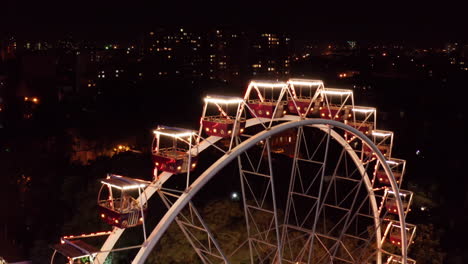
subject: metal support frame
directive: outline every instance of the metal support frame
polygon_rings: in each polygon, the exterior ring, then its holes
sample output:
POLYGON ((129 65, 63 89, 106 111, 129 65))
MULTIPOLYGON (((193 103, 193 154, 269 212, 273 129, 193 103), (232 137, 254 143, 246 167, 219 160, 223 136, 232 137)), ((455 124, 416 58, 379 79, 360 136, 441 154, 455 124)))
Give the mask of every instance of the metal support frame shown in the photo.
POLYGON ((252 81, 249 85, 246 92, 244 97, 245 105, 247 106, 254 118, 261 119, 265 119, 269 121, 261 123, 269 123, 264 127, 267 129, 271 128, 272 124, 276 120, 275 116, 282 101, 286 94, 290 93, 287 83, 279 82, 264 82, 266 83, 256 81, 252 81), (262 93, 259 88, 263 88, 264 94, 266 88, 272 88, 272 96, 274 96, 273 92, 276 87, 281 89, 278 97, 274 98, 276 101, 275 109, 271 115, 272 117, 267 119, 265 118, 259 118, 254 112, 248 105, 249 100, 252 93, 255 91, 260 101, 262 102, 266 101, 265 94, 262 95, 262 93))
MULTIPOLYGON (((175 219, 179 227, 202 261, 203 263, 207 264, 211 263, 207 260, 205 255, 210 255, 222 260, 226 264, 231 264, 227 257, 222 250, 219 244, 205 222, 192 202, 189 202, 189 211, 195 215, 195 218, 191 213, 189 217, 185 215, 180 212, 178 217, 175 219), (208 245, 204 245, 202 241, 198 240, 195 236, 190 233, 189 227, 196 229, 205 233, 208 239, 208 245), (215 247, 214 249, 211 245, 211 242, 215 247), (197 220, 199 224, 196 222, 197 220)), ((172 204, 168 198, 166 197, 167 193, 162 191, 157 191, 166 207, 170 210, 172 204)), ((170 196, 177 197, 181 197, 178 195, 170 194, 170 196)))
MULTIPOLYGON (((281 243, 280 231, 276 201, 275 187, 273 177, 273 167, 271 157, 270 141, 268 137, 258 160, 258 164, 253 164, 247 153, 245 155, 251 170, 247 170, 243 165, 241 156, 238 157, 239 172, 243 196, 242 196, 244 207, 250 254, 252 263, 254 261, 253 252, 254 246, 254 242, 263 244, 276 248, 282 248, 281 243), (270 225, 274 224, 274 229, 276 237, 276 245, 270 243, 268 236, 270 232, 265 230, 259 230, 252 213, 255 210, 272 214, 272 219, 270 225), (263 196, 259 201, 250 187, 248 177, 264 177, 268 182, 263 191, 263 196), (259 170, 259 169, 266 152, 267 164, 267 170, 263 174, 259 170), (249 205, 245 193, 250 193, 253 198, 254 196, 254 205, 249 205), (253 236, 251 227, 253 226, 257 232, 253 236), (265 209, 269 206, 274 207, 271 209, 265 209)), ((277 250, 277 255, 273 256, 279 263, 282 263, 282 252, 277 250)))
POLYGON ((288 93, 293 102, 293 104, 300 117, 299 108, 297 104, 298 97, 297 96, 296 87, 294 86, 299 86, 300 88, 298 89, 302 89, 302 86, 308 86, 310 90, 309 91, 310 102, 305 112, 304 116, 301 117, 305 118, 310 111, 313 103, 316 102, 317 99, 321 93, 321 92, 324 88, 324 85, 322 81, 317 80, 295 79, 291 79, 287 82, 289 87, 288 92, 288 93), (315 92, 312 92, 312 86, 317 86, 315 92))

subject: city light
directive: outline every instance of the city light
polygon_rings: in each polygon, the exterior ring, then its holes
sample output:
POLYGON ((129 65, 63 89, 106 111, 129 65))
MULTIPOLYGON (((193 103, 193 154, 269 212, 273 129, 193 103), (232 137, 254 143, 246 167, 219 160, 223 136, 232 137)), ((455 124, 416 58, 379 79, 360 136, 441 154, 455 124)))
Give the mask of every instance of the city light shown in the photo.
POLYGON ((129 151, 130 149, 130 147, 126 145, 117 145, 114 149, 113 147, 113 151, 116 152, 122 152, 129 151))
POLYGON ((39 98, 37 97, 24 97, 23 100, 25 101, 29 101, 34 103, 37 104, 39 103, 39 98))

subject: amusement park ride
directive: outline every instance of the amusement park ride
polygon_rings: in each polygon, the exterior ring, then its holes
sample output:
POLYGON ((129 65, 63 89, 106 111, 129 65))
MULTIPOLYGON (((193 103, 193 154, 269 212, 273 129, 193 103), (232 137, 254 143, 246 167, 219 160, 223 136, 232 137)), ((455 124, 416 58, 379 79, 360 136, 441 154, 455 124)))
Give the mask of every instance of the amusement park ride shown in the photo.
POLYGON ((104 263, 110 252, 132 249, 138 250, 131 263, 143 263, 172 222, 177 224, 203 263, 238 263, 233 259, 242 246, 247 247, 250 263, 415 263, 408 255, 408 249, 413 242, 416 226, 406 223, 406 216, 410 211, 413 193, 401 189, 406 161, 392 157, 393 132, 377 129, 377 112, 376 108, 354 105, 353 91, 348 89, 326 88, 321 80, 291 79, 285 82, 251 81, 243 98, 212 95, 205 97, 199 131, 163 126, 158 126, 154 131, 152 150, 154 169, 153 181, 148 181, 110 174, 101 181, 102 187, 99 193, 97 216, 112 227, 111 231, 62 237, 59 244, 53 245, 54 253, 51 264, 57 252, 66 257, 69 263, 85 257, 91 263, 104 263), (191 201, 195 195, 213 178, 218 176, 221 169, 232 163, 237 164, 245 222, 246 240, 234 250, 227 252, 222 239, 212 232, 202 215, 191 201), (148 201, 156 192, 168 209, 147 237, 146 222, 148 201), (142 228, 144 243, 123 248, 114 247, 127 228, 142 228), (223 155, 204 171, 199 171, 198 162, 203 160, 202 153, 206 148, 214 148, 223 155), (277 173, 273 161, 274 154, 288 160, 288 173, 277 173), (175 177, 184 179, 185 185, 177 190, 166 188, 164 184, 175 177), (98 249, 85 242, 86 238, 103 237, 107 240, 98 249), (260 212, 268 217, 269 225, 260 225, 255 216, 260 212), (279 176, 287 178, 288 185, 274 186, 279 176), (204 234, 204 240, 192 235, 193 228, 204 234), (276 197, 281 193, 285 194, 286 202, 282 202, 276 197), (183 209, 188 209, 190 216, 185 215, 183 209), (259 186, 251 188, 256 182, 259 186))

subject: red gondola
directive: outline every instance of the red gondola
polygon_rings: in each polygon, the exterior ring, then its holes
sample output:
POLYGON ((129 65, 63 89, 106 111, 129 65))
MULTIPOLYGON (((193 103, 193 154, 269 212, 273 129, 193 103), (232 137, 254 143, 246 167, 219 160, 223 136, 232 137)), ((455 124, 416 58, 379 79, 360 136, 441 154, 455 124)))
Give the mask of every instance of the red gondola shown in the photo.
POLYGON ((173 173, 174 174, 185 173, 189 171, 193 171, 196 167, 197 163, 197 155, 192 153, 193 144, 196 142, 193 138, 196 134, 194 131, 171 127, 160 126, 154 131, 155 139, 153 146, 153 161, 157 170, 173 173), (163 137, 169 140, 164 143, 163 137))
POLYGON ((101 181, 102 185, 98 198, 99 214, 101 219, 108 224, 116 227, 123 228, 133 227, 142 224, 146 214, 147 206, 146 199, 142 196, 143 190, 150 182, 112 174, 109 174, 107 178, 101 181), (138 200, 133 197, 137 195, 141 197, 138 200))
POLYGON ((287 93, 287 84, 282 82, 266 82, 252 81, 249 85, 246 92, 244 100, 246 101, 249 108, 250 112, 253 117, 266 118, 279 118, 283 117, 286 112, 285 106, 288 102, 284 100, 287 93))
MULTIPOLYGON (((388 239, 388 240, 391 244, 396 246, 398 247, 402 247, 402 241, 403 243, 402 234, 402 228, 399 222, 391 221, 390 221, 387 227, 384 235, 384 239, 388 239)), ((404 231, 405 233, 406 231, 406 239, 407 237, 406 244, 408 248, 413 242, 413 240, 416 230, 416 226, 408 223, 406 223, 406 227, 404 231)))
POLYGON ((314 102, 309 98, 299 98, 295 100, 290 99, 289 101, 288 99, 288 110, 290 114, 305 116, 310 117, 318 117, 320 116, 319 112, 319 108, 320 102, 314 102))
MULTIPOLYGON (((393 191, 386 189, 386 192, 384 196, 384 205, 387 212, 393 214, 398 214, 398 210, 397 206, 396 195, 393 191)), ((412 199, 413 193, 409 191, 403 190, 400 189, 399 194, 399 196, 402 202, 403 206, 404 213, 407 214, 410 210, 410 206, 412 199)))
POLYGON ((225 138, 229 137, 233 135, 236 136, 244 132, 245 126, 245 117, 239 122, 238 127, 234 130, 235 119, 228 119, 224 117, 209 116, 202 119, 202 125, 206 134, 212 136, 216 136, 225 138))
POLYGON ((331 105, 327 106, 325 105, 326 106, 319 107, 320 117, 324 119, 326 119, 342 121, 344 117, 345 111, 343 107, 331 105))
POLYGON ((254 116, 264 118, 279 118, 284 116, 285 112, 284 108, 285 102, 267 101, 253 100, 249 100, 248 104, 254 116))
POLYGON ((228 138, 234 135, 235 136, 242 134, 245 128, 246 121, 245 117, 241 117, 240 111, 243 103, 244 102, 242 98, 235 97, 219 96, 207 96, 205 99, 205 104, 201 121, 201 127, 200 129, 204 131, 204 133, 210 136, 216 136, 224 138, 228 138), (210 105, 216 106, 217 111, 217 115, 207 115, 207 112, 211 109, 208 109, 210 105), (235 116, 230 115, 228 106, 232 104, 236 105, 235 109, 235 116))
POLYGON ((321 104, 318 94, 320 94, 320 90, 323 89, 323 82, 320 80, 294 79, 290 79, 288 82, 290 93, 287 104, 289 114, 311 117, 320 117, 319 108, 321 104))
POLYGON ((322 105, 319 109, 320 114, 320 118, 334 120, 342 121, 346 119, 345 114, 348 108, 354 108, 353 93, 351 90, 345 89, 325 88, 320 91, 320 97, 322 101, 322 105), (346 105, 350 103, 350 105, 346 105))
MULTIPOLYGON (((382 144, 381 145, 377 145, 377 147, 380 151, 385 157, 389 157, 390 149, 390 145, 386 145, 382 144)), ((365 155, 368 156, 374 155, 373 151, 365 144, 363 144, 363 150, 365 155)))
MULTIPOLYGON (((399 159, 393 158, 391 158, 387 160, 386 161, 390 168, 398 185, 401 185, 402 179, 404 175, 406 162, 407 161, 399 159)), ((382 165, 379 163, 377 163, 375 172, 374 173, 375 178, 382 184, 386 185, 390 185, 390 181, 387 174, 384 169, 382 165)))

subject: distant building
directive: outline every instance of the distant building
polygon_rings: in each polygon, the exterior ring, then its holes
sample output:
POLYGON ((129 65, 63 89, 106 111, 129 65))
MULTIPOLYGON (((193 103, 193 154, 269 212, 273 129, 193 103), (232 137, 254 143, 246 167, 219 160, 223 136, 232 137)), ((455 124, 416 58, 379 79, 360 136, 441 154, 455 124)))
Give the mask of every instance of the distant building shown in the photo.
POLYGON ((11 37, 10 38, 2 39, 0 39, 0 63, 3 62, 4 62, 10 59, 14 59, 16 55, 16 49, 17 43, 15 39, 16 38, 11 37))
POLYGON ((250 35, 250 45, 249 56, 250 68, 253 76, 265 76, 272 77, 287 76, 290 74, 292 45, 291 40, 287 35, 274 33, 263 33, 259 35, 250 35))

